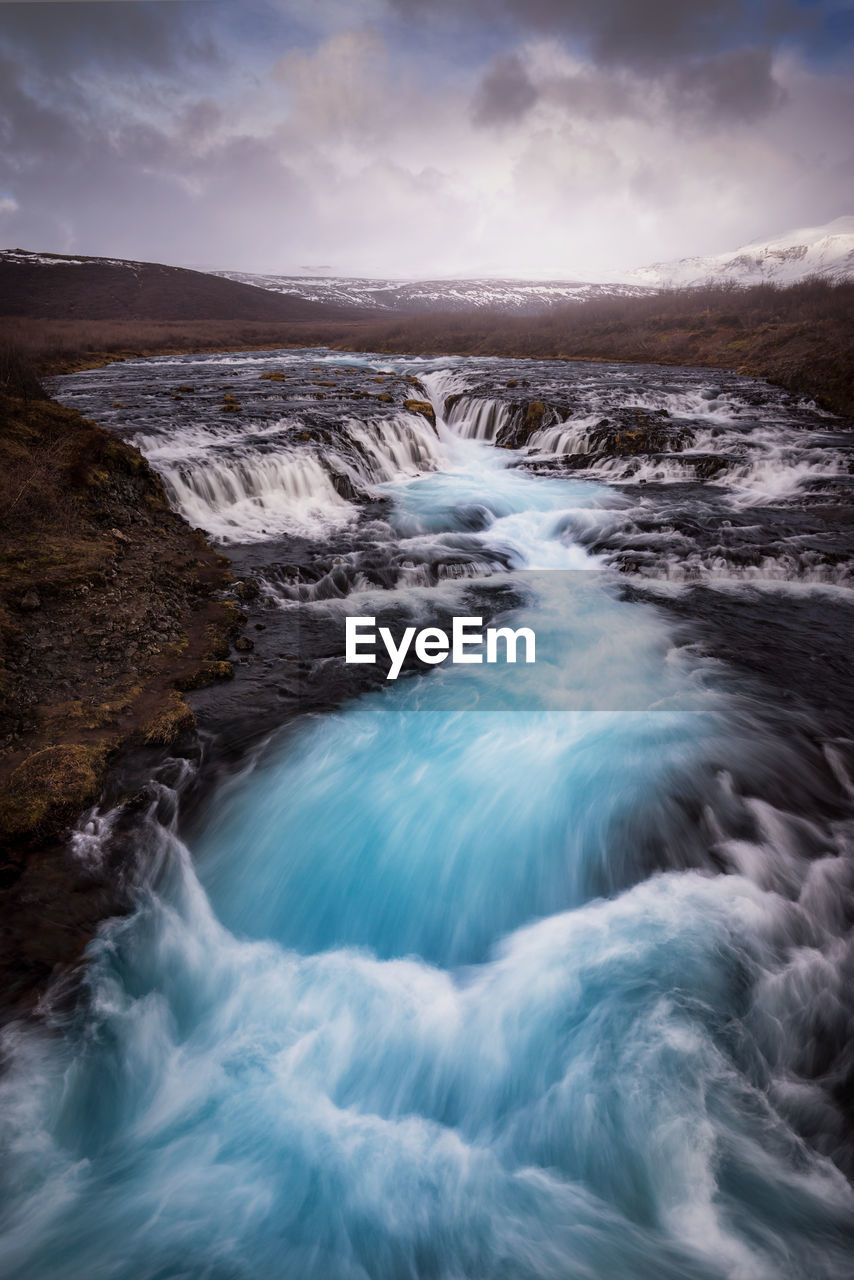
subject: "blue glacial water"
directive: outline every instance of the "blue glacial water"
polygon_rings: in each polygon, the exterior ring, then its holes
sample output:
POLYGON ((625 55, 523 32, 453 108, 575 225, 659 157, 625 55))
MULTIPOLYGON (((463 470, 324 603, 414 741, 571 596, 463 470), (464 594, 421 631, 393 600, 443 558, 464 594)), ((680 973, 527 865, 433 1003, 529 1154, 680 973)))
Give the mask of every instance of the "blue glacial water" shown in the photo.
MULTIPOLYGON (((501 550, 524 586, 513 624, 535 626, 543 660, 534 667, 447 667, 391 685, 291 726, 217 798, 188 850, 154 807, 142 827, 157 868, 132 917, 106 925, 91 949, 86 1007, 61 1034, 11 1028, 2 1093, 1 1256, 9 1280, 271 1280, 781 1280, 844 1280, 854 1266, 854 1192, 827 1154, 842 1123, 825 1093, 796 1070, 816 1001, 843 1008, 842 979, 833 969, 845 867, 839 857, 804 855, 804 820, 735 785, 732 774, 793 769, 788 747, 753 718, 748 694, 720 681, 716 666, 676 642, 670 623, 649 605, 623 599, 616 582, 566 531, 612 501, 605 485, 524 475, 484 443, 446 438, 441 470, 385 485, 401 545, 442 537, 475 507, 488 512, 483 547, 501 550)), ((401 590, 416 617, 418 587, 401 590)))

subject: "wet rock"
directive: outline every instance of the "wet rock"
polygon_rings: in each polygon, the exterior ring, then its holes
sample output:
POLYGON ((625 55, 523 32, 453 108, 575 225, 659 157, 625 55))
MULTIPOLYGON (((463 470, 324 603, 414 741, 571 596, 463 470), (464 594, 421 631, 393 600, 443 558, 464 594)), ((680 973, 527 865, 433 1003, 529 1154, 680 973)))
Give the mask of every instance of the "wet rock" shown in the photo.
POLYGON ((708 480, 717 476, 727 468, 728 463, 727 459, 719 455, 709 454, 700 454, 691 458, 695 474, 698 479, 708 480))
POLYGON ((330 473, 330 479, 333 487, 340 497, 344 498, 347 501, 355 502, 359 500, 360 496, 348 475, 339 473, 330 473))
POLYGON ((244 653, 252 652, 254 649, 254 642, 246 636, 239 636, 234 643, 234 648, 237 652, 244 653))
POLYGON ((428 400, 408 399, 404 401, 403 407, 408 411, 419 414, 427 420, 436 432, 436 418, 434 408, 428 400))
POLYGON ((637 408, 629 408, 614 411, 591 428, 588 436, 589 444, 587 456, 627 457, 680 451, 693 442, 694 433, 687 424, 672 420, 666 410, 649 410, 637 408))
POLYGON ((535 400, 518 404, 513 410, 509 420, 498 432, 495 439, 496 446, 512 449, 524 448, 532 434, 541 428, 551 426, 566 420, 571 411, 565 407, 547 403, 541 400, 535 400))

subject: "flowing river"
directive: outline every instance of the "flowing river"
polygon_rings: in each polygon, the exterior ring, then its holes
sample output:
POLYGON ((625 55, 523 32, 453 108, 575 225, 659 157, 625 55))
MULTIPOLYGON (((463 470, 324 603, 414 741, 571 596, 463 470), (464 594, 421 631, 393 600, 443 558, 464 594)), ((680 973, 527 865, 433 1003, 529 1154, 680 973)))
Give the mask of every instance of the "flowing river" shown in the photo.
MULTIPOLYGON (((852 630, 851 435, 838 421, 753 380, 707 371, 541 362, 348 356, 318 350, 144 359, 57 380, 56 395, 134 441, 160 473, 178 510, 225 546, 244 585, 254 650, 239 658, 235 682, 196 694, 203 753, 160 764, 132 833, 146 865, 132 916, 105 924, 90 949, 83 997, 47 1013, 41 1029, 9 1027, 4 1040, 0 1242, 3 1274, 21 1280, 545 1280, 847 1280, 854 1272, 854 945, 854 841, 849 647, 852 630), (456 612, 536 630, 536 664, 407 666, 399 681, 342 660, 347 614, 418 626, 441 625, 456 612), (404 399, 432 402, 434 426, 404 399)), ((99 859, 118 817, 93 812, 74 836, 72 856, 99 859)))

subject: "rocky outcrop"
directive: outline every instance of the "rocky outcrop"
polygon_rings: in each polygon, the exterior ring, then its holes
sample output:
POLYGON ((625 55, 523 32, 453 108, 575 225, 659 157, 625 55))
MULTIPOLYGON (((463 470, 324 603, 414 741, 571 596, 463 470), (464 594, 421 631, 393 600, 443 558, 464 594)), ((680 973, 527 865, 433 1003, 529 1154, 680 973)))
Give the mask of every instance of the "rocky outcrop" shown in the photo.
POLYGON ((627 408, 613 411, 588 431, 588 455, 619 457, 677 452, 690 445, 695 435, 687 424, 671 419, 666 410, 649 410, 638 408, 627 408))
POLYGON ((512 449, 518 449, 526 446, 532 434, 542 428, 551 426, 566 420, 571 411, 566 407, 543 402, 538 399, 517 404, 513 409, 509 421, 498 431, 495 441, 496 446, 512 449))
POLYGON ((81 812, 97 799, 116 762, 128 752, 178 747, 192 739, 194 717, 180 690, 231 675, 229 638, 239 630, 242 614, 223 596, 230 579, 228 562, 170 509, 161 482, 138 452, 74 412, 46 399, 28 400, 0 393, 0 707, 0 911, 15 925, 0 947, 0 967, 9 1001, 45 980, 56 965, 72 964, 102 917, 122 909, 125 881, 120 874, 100 879, 69 854, 64 837, 81 812))
POLYGON ((436 423, 436 415, 432 404, 428 400, 412 399, 406 399, 403 403, 403 408, 410 412, 419 414, 427 420, 435 431, 437 430, 436 423))

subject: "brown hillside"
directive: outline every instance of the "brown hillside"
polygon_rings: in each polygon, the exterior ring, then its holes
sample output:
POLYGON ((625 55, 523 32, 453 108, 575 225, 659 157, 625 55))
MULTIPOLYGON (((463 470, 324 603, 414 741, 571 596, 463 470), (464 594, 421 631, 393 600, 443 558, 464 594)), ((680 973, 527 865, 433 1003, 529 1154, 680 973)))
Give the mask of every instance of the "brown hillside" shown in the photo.
POLYGON ((284 295, 198 271, 152 263, 32 254, 17 250, 0 253, 0 315, 51 319, 208 321, 213 320, 268 322, 347 319, 353 314, 349 310, 304 300, 294 295, 284 295))

